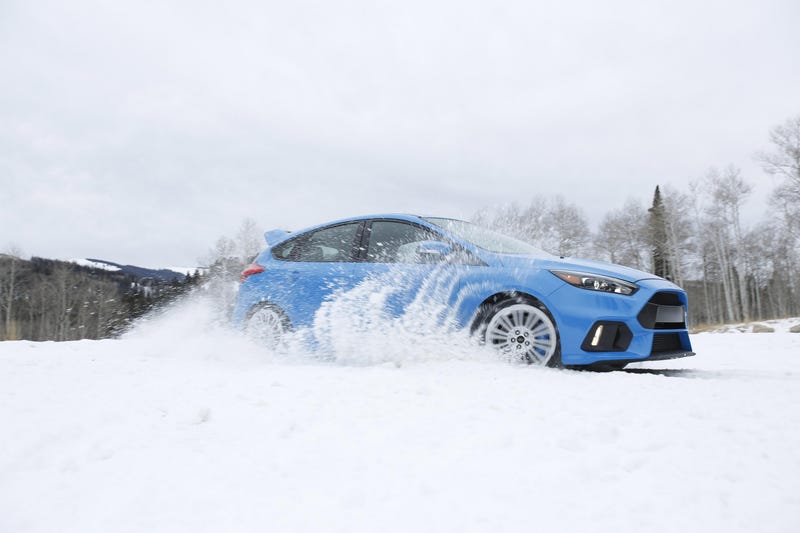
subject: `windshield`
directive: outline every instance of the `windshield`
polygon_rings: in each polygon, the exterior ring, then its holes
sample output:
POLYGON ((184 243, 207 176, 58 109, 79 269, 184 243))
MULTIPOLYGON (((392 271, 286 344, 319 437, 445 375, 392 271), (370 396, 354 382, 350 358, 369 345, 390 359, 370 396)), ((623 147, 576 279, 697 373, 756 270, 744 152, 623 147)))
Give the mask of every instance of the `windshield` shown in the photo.
POLYGON ((481 248, 494 253, 535 255, 548 258, 551 254, 523 241, 468 222, 453 219, 430 217, 422 217, 428 222, 442 228, 459 237, 481 248))

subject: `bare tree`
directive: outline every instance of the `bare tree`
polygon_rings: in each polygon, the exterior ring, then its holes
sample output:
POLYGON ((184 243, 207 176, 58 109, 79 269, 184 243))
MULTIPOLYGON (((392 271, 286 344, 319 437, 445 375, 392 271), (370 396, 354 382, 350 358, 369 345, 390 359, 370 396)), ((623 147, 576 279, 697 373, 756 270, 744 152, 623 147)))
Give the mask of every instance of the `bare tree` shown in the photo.
POLYGON ((777 276, 783 279, 781 290, 788 299, 786 303, 781 302, 780 306, 784 311, 800 307, 797 301, 800 290, 800 230, 800 115, 787 120, 784 124, 774 127, 769 134, 770 141, 773 146, 773 152, 761 152, 756 156, 767 173, 784 178, 771 195, 770 204, 780 223, 775 229, 779 234, 776 242, 780 243, 776 251, 777 255, 775 259, 781 263, 784 268, 775 271, 777 276))
POLYGON ((11 245, 8 249, 7 253, 1 255, 3 260, 0 264, 0 310, 3 316, 2 322, 3 328, 2 334, 0 334, 0 340, 12 340, 18 338, 19 334, 16 330, 14 318, 14 305, 16 296, 17 280, 18 271, 17 266, 21 256, 21 251, 19 247, 15 245, 11 245))
POLYGON ((587 253, 590 234, 588 223, 580 208, 567 202, 560 196, 551 201, 541 198, 534 198, 526 208, 522 208, 516 203, 507 204, 497 208, 480 212, 473 220, 480 221, 497 230, 524 240, 552 253, 567 256, 581 255, 587 253))
POLYGON ((584 255, 588 252, 588 246, 591 234, 588 224, 582 210, 575 205, 566 202, 562 196, 557 196, 547 212, 547 219, 549 227, 546 249, 563 257, 571 256, 584 255))
POLYGON ((242 222, 236 236, 237 254, 246 262, 251 261, 264 247, 263 235, 255 221, 251 218, 245 218, 242 222))
POLYGON ((800 200, 800 114, 798 116, 787 120, 784 124, 775 127, 770 131, 769 138, 775 151, 758 153, 756 157, 762 164, 765 171, 770 174, 784 177, 788 182, 788 191, 795 199, 800 200))
POLYGON ((209 294, 215 302, 222 321, 232 312, 237 293, 239 277, 242 271, 264 247, 263 237, 254 220, 246 217, 242 222, 234 238, 223 236, 218 239, 213 248, 209 251, 204 260, 209 267, 209 273, 205 285, 209 294))
POLYGON ((718 284, 721 278, 719 266, 714 260, 716 256, 715 240, 712 234, 708 231, 707 218, 704 204, 702 200, 706 195, 704 190, 705 184, 703 180, 694 180, 690 185, 689 191, 692 198, 692 222, 695 234, 695 252, 692 266, 694 271, 702 282, 703 310, 701 314, 703 322, 717 323, 723 321, 724 313, 720 304, 721 299, 718 294, 718 284))
POLYGON ((752 268, 748 263, 747 244, 745 240, 746 232, 741 223, 741 208, 752 189, 751 185, 744 181, 739 170, 732 165, 722 170, 711 168, 703 179, 695 185, 695 191, 701 193, 700 200, 703 204, 702 217, 699 223, 698 232, 702 240, 700 247, 703 251, 711 249, 713 261, 709 266, 709 256, 703 256, 703 275, 716 274, 723 290, 725 313, 727 320, 749 320, 751 316, 751 288, 748 284, 752 273, 752 268))
POLYGON ((647 213, 640 203, 633 199, 629 199, 623 207, 609 212, 604 218, 600 225, 595 241, 596 251, 601 258, 612 262, 643 270, 647 268, 646 252, 647 246, 647 213))
POLYGON ((733 233, 733 242, 735 249, 735 264, 742 317, 745 321, 750 320, 750 300, 747 286, 748 266, 746 262, 746 257, 740 211, 743 203, 752 190, 752 186, 743 180, 739 169, 731 166, 720 173, 713 171, 710 177, 713 197, 716 205, 720 208, 718 212, 723 216, 723 220, 728 224, 733 233))
POLYGON ((522 239, 535 244, 540 247, 544 246, 550 230, 549 217, 549 202, 543 197, 534 197, 522 212, 521 216, 523 221, 520 233, 518 237, 522 239))
POLYGON ((57 341, 61 341, 70 340, 70 328, 71 324, 70 317, 74 307, 79 300, 74 289, 74 280, 71 274, 72 267, 65 263, 58 263, 54 267, 50 277, 51 296, 49 306, 49 310, 52 315, 51 323, 54 329, 52 334, 52 338, 57 341))
POLYGON ((532 224, 535 220, 529 220, 526 216, 526 209, 523 209, 516 201, 496 207, 484 209, 473 217, 474 222, 493 228, 506 234, 532 243, 536 242, 536 238, 531 234, 535 233, 532 229, 532 224))
POLYGON ((664 204, 666 247, 666 258, 668 265, 668 269, 674 282, 681 286, 685 285, 686 277, 686 269, 689 262, 689 255, 693 250, 692 236, 694 232, 691 215, 693 200, 689 195, 666 186, 664 192, 664 204))

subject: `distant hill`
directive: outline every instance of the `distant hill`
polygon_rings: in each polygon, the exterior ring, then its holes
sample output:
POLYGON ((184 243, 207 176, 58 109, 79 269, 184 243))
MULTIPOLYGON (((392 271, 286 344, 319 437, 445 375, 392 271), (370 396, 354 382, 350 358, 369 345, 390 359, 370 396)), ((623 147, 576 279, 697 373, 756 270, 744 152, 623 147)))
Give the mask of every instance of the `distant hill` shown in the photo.
POLYGON ((183 282, 187 276, 184 273, 164 268, 160 269, 153 269, 131 265, 124 265, 105 260, 92 258, 88 258, 85 260, 78 260, 72 261, 84 267, 99 269, 110 271, 117 272, 126 276, 132 276, 137 279, 151 278, 162 282, 169 283, 175 280, 183 282))
POLYGON ((200 284, 202 273, 186 275, 188 268, 180 272, 167 268, 155 269, 121 264, 99 259, 80 259, 67 261, 34 257, 25 260, 0 253, 0 340, 67 340, 108 338, 117 336, 126 330, 135 320, 151 310, 169 303, 200 284))

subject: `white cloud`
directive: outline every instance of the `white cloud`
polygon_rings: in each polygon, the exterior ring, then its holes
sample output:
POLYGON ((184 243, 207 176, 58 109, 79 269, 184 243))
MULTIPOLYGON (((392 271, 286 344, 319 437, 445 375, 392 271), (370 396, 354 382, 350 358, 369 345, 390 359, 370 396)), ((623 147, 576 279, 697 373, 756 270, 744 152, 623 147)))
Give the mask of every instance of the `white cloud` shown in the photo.
POLYGON ((682 186, 711 165, 737 164, 753 179, 763 179, 749 156, 766 144, 767 129, 799 111, 800 75, 794 54, 800 45, 796 27, 800 7, 790 2, 559 3, 513 2, 229 2, 136 2, 4 3, 0 16, 0 68, 9 82, 0 85, 0 229, 0 242, 18 241, 31 253, 69 257, 82 254, 144 264, 193 262, 219 234, 231 232, 246 215, 266 226, 298 227, 327 218, 387 210, 467 215, 486 204, 560 193, 585 208, 595 219, 630 195, 648 199, 656 182, 682 186))

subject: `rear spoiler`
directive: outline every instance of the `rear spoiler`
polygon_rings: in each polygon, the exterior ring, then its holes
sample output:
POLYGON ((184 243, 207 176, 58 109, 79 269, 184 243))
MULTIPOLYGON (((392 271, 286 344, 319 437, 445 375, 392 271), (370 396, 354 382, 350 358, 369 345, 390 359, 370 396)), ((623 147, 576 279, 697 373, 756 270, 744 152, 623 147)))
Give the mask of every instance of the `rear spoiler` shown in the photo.
POLYGON ((264 238, 268 246, 272 246, 285 239, 290 233, 289 231, 276 229, 275 230, 271 230, 264 233, 264 238))

